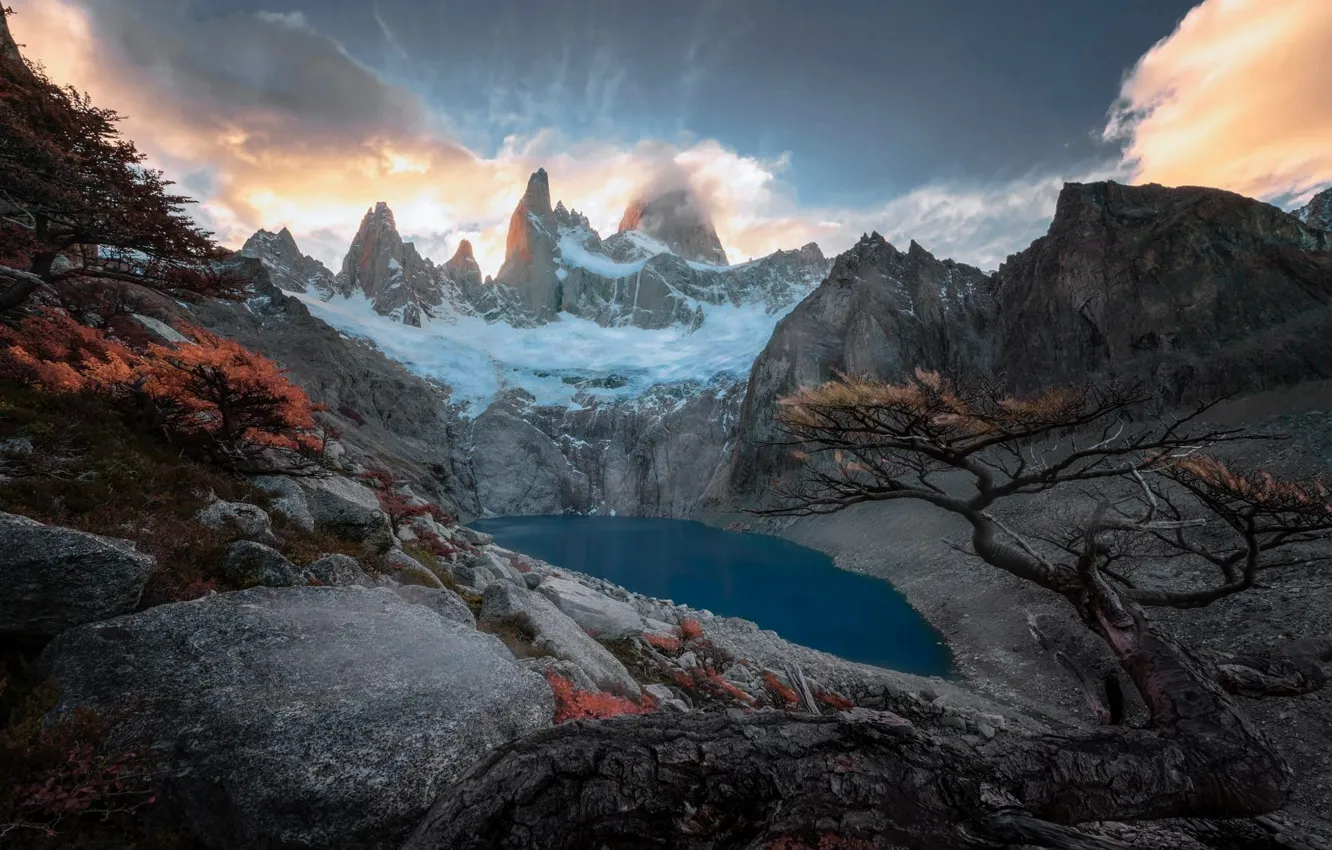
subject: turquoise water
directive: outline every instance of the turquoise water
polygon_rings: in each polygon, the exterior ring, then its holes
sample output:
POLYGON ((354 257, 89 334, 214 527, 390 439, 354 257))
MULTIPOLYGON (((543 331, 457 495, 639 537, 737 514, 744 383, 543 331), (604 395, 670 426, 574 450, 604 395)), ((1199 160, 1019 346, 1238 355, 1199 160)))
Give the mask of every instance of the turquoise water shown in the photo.
POLYGON ((492 535, 498 544, 559 566, 603 578, 636 592, 728 616, 751 620, 791 641, 851 660, 916 674, 945 676, 951 673, 951 657, 940 636, 888 582, 837 568, 827 555, 773 536, 734 533, 685 520, 571 516, 523 516, 477 520, 470 527, 492 535))

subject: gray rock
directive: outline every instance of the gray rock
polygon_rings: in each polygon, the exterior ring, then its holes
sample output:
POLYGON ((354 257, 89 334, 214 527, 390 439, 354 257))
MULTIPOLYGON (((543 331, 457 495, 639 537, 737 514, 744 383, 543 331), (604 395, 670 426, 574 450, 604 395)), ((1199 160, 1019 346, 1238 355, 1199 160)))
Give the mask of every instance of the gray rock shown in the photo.
POLYGON ((315 523, 303 490, 296 483, 294 479, 286 476, 270 475, 253 477, 251 482, 273 496, 270 505, 273 513, 285 517, 298 527, 306 531, 315 531, 315 523))
POLYGON ((455 533, 467 543, 477 547, 486 546, 493 544, 494 540, 492 536, 475 530, 467 526, 460 525, 455 529, 455 533))
POLYGON ((643 690, 658 700, 660 709, 666 709, 684 713, 691 710, 688 704, 683 701, 669 686, 659 684, 645 686, 643 690))
POLYGON ((476 618, 471 609, 461 597, 447 588, 435 588, 420 586, 401 586, 394 588, 394 592, 400 597, 412 603, 427 607, 446 619, 475 628, 476 618))
POLYGON ((479 620, 481 624, 494 624, 511 615, 526 615, 535 634, 533 644, 582 667, 600 690, 637 697, 641 689, 626 669, 609 651, 587 635, 577 623, 541 595, 504 582, 496 582, 486 588, 479 620))
POLYGON ((597 637, 611 639, 640 635, 649 628, 643 617, 629 604, 616 600, 569 579, 547 577, 537 588, 537 592, 548 599, 586 631, 597 637))
POLYGON ((243 589, 259 586, 274 587, 288 587, 306 584, 304 572, 279 552, 263 544, 241 539, 230 546, 221 565, 223 575, 231 582, 243 589))
POLYGON ((133 543, 44 524, 16 515, 0 513, 0 614, 0 636, 51 636, 69 628, 131 612, 137 607, 146 582, 156 563, 149 556, 135 551, 133 543))
POLYGON ((393 538, 388 519, 381 509, 375 492, 367 487, 343 476, 296 478, 297 484, 302 490, 315 526, 354 540, 379 544, 386 550, 393 538))
POLYGON ((569 680, 577 689, 585 691, 598 691, 599 687, 580 666, 568 660, 546 656, 541 657, 522 659, 519 663, 525 666, 530 666, 544 675, 548 673, 561 676, 569 680))
POLYGON ((151 745, 171 798, 179 800, 194 837, 216 848, 396 848, 440 792, 499 745, 550 724, 555 706, 546 682, 513 662, 498 641, 379 588, 254 589, 160 606, 135 615, 65 633, 46 649, 41 664, 61 683, 60 713, 84 706, 119 719, 108 737, 112 747, 151 745))
POLYGON ((524 586, 530 590, 534 590, 541 584, 543 577, 539 574, 534 572, 523 574, 524 586))
POLYGON ((399 548, 393 548, 385 556, 386 574, 394 581, 402 585, 413 585, 431 588, 444 588, 443 582, 433 572, 399 548))
POLYGON ((248 503, 217 500, 199 511, 195 518, 205 525, 213 529, 236 532, 242 538, 270 545, 276 545, 277 540, 272 531, 270 517, 262 508, 248 503))
POLYGON ((306 571, 322 585, 329 586, 351 586, 372 587, 373 583, 357 561, 352 557, 342 554, 328 554, 304 567, 306 571))

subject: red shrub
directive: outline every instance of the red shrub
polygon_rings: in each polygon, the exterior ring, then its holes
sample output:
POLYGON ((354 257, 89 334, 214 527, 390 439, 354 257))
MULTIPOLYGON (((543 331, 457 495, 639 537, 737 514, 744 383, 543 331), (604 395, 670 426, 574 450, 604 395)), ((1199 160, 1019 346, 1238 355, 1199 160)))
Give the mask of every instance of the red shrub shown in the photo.
POLYGON ((817 700, 839 711, 845 711, 854 708, 855 704, 847 698, 833 692, 823 691, 819 691, 814 695, 817 700))
POLYGON ((556 724, 578 719, 601 719, 626 714, 647 714, 653 707, 634 703, 627 699, 608 693, 578 690, 567 677, 547 671, 546 678, 555 696, 556 706, 554 720, 556 724))
POLYGON ((685 619, 678 624, 677 628, 677 632, 682 640, 686 641, 698 639, 703 636, 703 631, 699 622, 695 619, 685 619))
POLYGON ((763 674, 762 678, 766 686, 778 697, 784 702, 788 704, 795 704, 800 700, 795 690, 784 683, 772 672, 768 671, 763 674))
POLYGON ((711 669, 704 669, 702 684, 721 697, 728 697, 738 701, 752 704, 755 700, 752 696, 739 688, 711 669))
POLYGON ((674 655, 679 653, 681 649, 681 642, 676 638, 664 635, 646 633, 643 638, 649 645, 669 654, 674 655))
POLYGON ((395 535, 404 522, 416 517, 429 516, 444 525, 452 524, 456 519, 436 505, 425 503, 416 503, 398 491, 404 483, 385 468, 375 467, 366 470, 358 476, 375 490, 381 508, 388 517, 395 535))

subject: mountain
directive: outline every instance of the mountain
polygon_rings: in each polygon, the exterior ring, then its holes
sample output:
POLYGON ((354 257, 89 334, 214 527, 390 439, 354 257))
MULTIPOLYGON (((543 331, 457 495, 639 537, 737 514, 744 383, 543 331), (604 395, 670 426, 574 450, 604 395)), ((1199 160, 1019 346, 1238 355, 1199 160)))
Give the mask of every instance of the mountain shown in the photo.
POLYGON ((288 292, 305 293, 312 290, 323 299, 331 298, 337 290, 334 274, 324 265, 308 255, 302 255, 290 231, 285 227, 277 233, 260 230, 250 237, 240 251, 241 255, 258 259, 267 267, 275 285, 288 292))
POLYGON ((1309 226, 1325 230, 1332 230, 1332 186, 1313 197, 1307 205, 1293 213, 1298 218, 1309 226))
POLYGON ((826 280, 780 322, 751 370, 727 466, 717 481, 722 489, 709 495, 714 506, 726 505, 739 496, 760 492, 775 474, 799 466, 789 452, 768 444, 779 438, 775 423, 778 400, 803 386, 819 384, 838 372, 903 377, 918 365, 931 369, 987 370, 990 366, 993 305, 988 276, 978 269, 949 260, 939 260, 912 240, 906 253, 898 250, 877 233, 872 233, 836 259, 826 280))
POLYGON ((801 387, 821 383, 838 371, 865 373, 899 381, 917 366, 1001 379, 1016 393, 1103 377, 1144 381, 1168 399, 1244 392, 1332 377, 1332 236, 1273 206, 1224 191, 1195 187, 1129 186, 1104 182, 1064 185, 1048 232, 989 276, 962 264, 936 260, 913 242, 904 254, 873 234, 839 257, 826 281, 780 322, 752 369, 730 457, 704 501, 720 511, 759 500, 771 479, 794 470, 795 460, 770 447, 777 399, 801 387))
POLYGON ((653 198, 634 200, 627 208, 621 220, 616 238, 631 231, 639 232, 659 242, 684 259, 722 266, 728 265, 727 257, 716 232, 704 209, 693 194, 683 189, 676 189, 653 198))
POLYGON ((391 316, 407 325, 420 326, 422 315, 431 316, 444 302, 433 264, 419 255, 413 244, 403 242, 397 230, 393 214, 385 202, 379 202, 366 213, 337 276, 337 292, 347 298, 358 292, 369 299, 378 313, 391 316))
POLYGON ((537 323, 551 322, 563 313, 588 319, 602 326, 632 326, 650 329, 681 325, 697 328, 706 320, 706 306, 761 304, 771 311, 787 307, 813 288, 827 272, 828 262, 813 243, 797 251, 784 251, 738 266, 716 266, 726 258, 714 231, 678 192, 650 202, 631 205, 622 222, 647 227, 652 230, 625 229, 603 242, 586 217, 560 203, 552 207, 549 178, 543 169, 530 177, 526 192, 511 217, 504 263, 495 281, 511 290, 537 323))

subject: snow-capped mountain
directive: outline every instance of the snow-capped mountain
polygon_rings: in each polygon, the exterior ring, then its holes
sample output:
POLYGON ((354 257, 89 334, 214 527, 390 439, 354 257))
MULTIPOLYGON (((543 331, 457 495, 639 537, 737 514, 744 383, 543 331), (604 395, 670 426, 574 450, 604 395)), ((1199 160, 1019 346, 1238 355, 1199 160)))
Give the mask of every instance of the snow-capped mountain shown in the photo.
POLYGON ((562 314, 585 318, 607 327, 665 328, 676 324, 696 328, 706 321, 707 306, 762 304, 771 312, 788 307, 810 292, 826 276, 830 263, 812 242, 797 251, 783 251, 755 261, 732 266, 715 264, 712 260, 726 261, 713 229, 689 209, 679 191, 657 200, 631 204, 621 223, 648 226, 651 230, 625 229, 603 241, 584 216, 560 203, 552 207, 548 175, 542 168, 530 177, 526 192, 511 217, 505 260, 496 280, 518 293, 526 310, 539 323, 554 321, 562 314))

